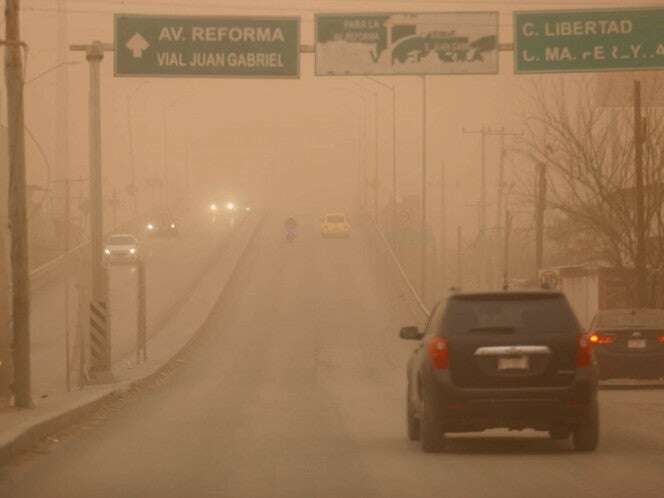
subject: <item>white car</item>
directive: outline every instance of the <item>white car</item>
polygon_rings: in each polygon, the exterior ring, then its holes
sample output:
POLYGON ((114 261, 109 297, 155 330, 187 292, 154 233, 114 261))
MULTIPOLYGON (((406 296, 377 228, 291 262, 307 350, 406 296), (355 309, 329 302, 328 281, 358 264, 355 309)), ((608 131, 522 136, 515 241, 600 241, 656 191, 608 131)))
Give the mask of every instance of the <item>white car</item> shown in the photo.
POLYGON ((107 240, 104 251, 104 255, 107 262, 111 264, 118 263, 133 263, 139 260, 139 247, 138 240, 132 234, 112 234, 107 240))
POLYGON ((351 229, 350 221, 346 215, 342 213, 330 213, 321 218, 321 234, 323 238, 332 237, 341 237, 346 238, 350 237, 351 229))

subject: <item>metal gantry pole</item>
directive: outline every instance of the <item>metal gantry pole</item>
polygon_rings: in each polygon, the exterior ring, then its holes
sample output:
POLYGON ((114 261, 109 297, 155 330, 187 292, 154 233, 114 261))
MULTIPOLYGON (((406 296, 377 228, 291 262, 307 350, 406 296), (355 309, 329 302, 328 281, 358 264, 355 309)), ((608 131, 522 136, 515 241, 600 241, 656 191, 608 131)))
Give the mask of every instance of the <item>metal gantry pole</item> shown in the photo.
POLYGON ((421 243, 421 276, 420 280, 421 286, 421 300, 426 303, 426 291, 427 281, 426 277, 427 265, 427 235, 426 231, 427 215, 427 80, 426 75, 422 75, 422 141, 422 153, 421 194, 421 243))

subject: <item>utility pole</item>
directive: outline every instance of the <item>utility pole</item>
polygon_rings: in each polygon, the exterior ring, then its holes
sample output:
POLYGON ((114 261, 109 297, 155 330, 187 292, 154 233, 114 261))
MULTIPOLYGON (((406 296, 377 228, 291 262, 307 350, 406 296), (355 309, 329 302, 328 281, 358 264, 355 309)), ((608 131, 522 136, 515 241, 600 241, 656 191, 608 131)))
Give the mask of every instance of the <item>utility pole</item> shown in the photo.
POLYGON ((512 216, 509 210, 506 211, 505 222, 504 244, 503 263, 503 290, 509 290, 509 260, 510 240, 512 220, 512 216))
POLYGON ((463 240, 462 227, 460 224, 457 228, 457 281, 456 288, 461 291, 463 284, 463 240))
MULTIPOLYGON (((69 69, 67 61, 68 15, 66 11, 67 5, 67 0, 57 0, 57 34, 56 47, 58 68, 56 74, 56 127, 55 131, 56 145, 56 156, 54 176, 55 180, 55 195, 56 203, 55 216, 61 219, 63 223, 67 223, 64 205, 65 191, 64 193, 65 183, 69 175, 69 69)), ((57 234, 63 236, 59 241, 64 248, 64 234, 57 234)))
POLYGON ((376 225, 380 227, 379 220, 379 142, 378 119, 378 97, 377 93, 374 93, 374 148, 374 177, 373 181, 374 185, 374 217, 376 225))
POLYGON ((545 163, 541 162, 537 166, 537 189, 536 212, 535 216, 536 238, 535 276, 538 280, 540 271, 543 267, 544 232, 544 214, 546 206, 546 192, 547 188, 546 171, 546 167, 545 163))
POLYGON ((441 299, 445 298, 447 288, 446 281, 446 243, 447 239, 446 206, 446 173, 445 162, 441 160, 441 213, 440 238, 439 261, 440 267, 439 271, 441 299))
MULTIPOLYGON (((71 360, 70 337, 69 319, 70 305, 70 284, 69 273, 65 277, 64 309, 65 313, 64 319, 65 347, 66 385, 67 391, 71 391, 71 360)), ((71 187, 69 179, 65 179, 64 217, 64 253, 68 254, 70 247, 70 205, 71 187)))
POLYGON ((117 226, 117 209, 119 202, 118 193, 115 187, 112 191, 110 202, 112 211, 112 228, 115 230, 117 226))
POLYGON ((427 216, 427 79, 426 75, 421 75, 422 87, 422 159, 421 188, 421 249, 421 266, 420 270, 421 276, 420 280, 421 286, 421 300, 426 303, 426 294, 427 280, 426 276, 427 266, 427 234, 426 230, 427 216))
POLYGON ((635 263, 636 271, 636 288, 637 306, 642 307, 647 306, 647 294, 646 289, 647 281, 646 250, 645 246, 646 232, 644 213, 643 157, 643 152, 645 120, 642 116, 641 101, 641 88, 640 81, 634 80, 634 133, 635 157, 636 231, 636 259, 635 263))
MULTIPOLYGON (((502 186, 504 174, 504 164, 503 160, 504 148, 504 137, 509 135, 516 136, 521 134, 505 132, 504 128, 497 130, 493 130, 489 127, 483 126, 480 130, 470 131, 462 128, 463 134, 478 134, 481 138, 481 185, 480 202, 479 231, 480 251, 483 262, 483 272, 485 285, 489 285, 489 271, 487 229, 487 182, 486 159, 486 136, 501 136, 501 153, 499 171, 499 205, 498 218, 501 219, 500 209, 502 209, 502 186)), ((501 226, 499 221, 498 226, 501 226)))
POLYGON ((26 201, 26 188, 23 87, 24 83, 22 49, 27 51, 27 45, 21 41, 19 20, 20 0, 6 0, 5 13, 5 73, 7 92, 7 99, 9 171, 9 224, 11 236, 11 245, 10 254, 12 274, 13 348, 15 403, 18 408, 29 408, 33 406, 31 391, 30 364, 30 291, 28 261, 28 239, 26 201))
POLYGON ((367 79, 389 90, 392 96, 392 207, 391 220, 392 230, 396 225, 396 209, 398 192, 397 189, 397 177, 396 154, 397 143, 396 122, 396 91, 394 87, 384 83, 381 81, 370 76, 367 76, 367 79))
POLYGON ((0 186, 5 186, 0 189, 0 409, 10 406, 12 398, 11 384, 12 384, 14 371, 12 359, 12 339, 10 293, 10 269, 8 251, 9 234, 7 230, 8 226, 8 216, 7 212, 8 206, 8 177, 6 128, 0 125, 0 186))
POLYGON ((74 51, 85 51, 89 67, 90 88, 89 95, 89 180, 91 252, 90 339, 90 374, 96 382, 111 381, 111 348, 107 285, 108 285, 106 269, 103 263, 103 187, 101 141, 101 105, 100 68, 104 55, 104 51, 113 51, 113 45, 95 41, 88 45, 74 45, 69 48, 74 51))
POLYGON ((10 289, 9 282, 10 276, 8 255, 7 250, 8 234, 6 229, 8 225, 7 214, 8 203, 7 198, 8 191, 6 187, 8 183, 7 168, 5 152, 6 151, 5 128, 0 126, 0 185, 6 186, 0 189, 0 410, 9 406, 12 395, 10 388, 14 371, 11 356, 12 331, 11 326, 10 289))
POLYGON ((464 134, 479 134, 481 138, 481 174, 480 197, 479 228, 479 235, 480 251, 482 263, 482 273, 485 285, 488 285, 488 259, 487 255, 486 224, 487 198, 486 171, 486 135, 493 133, 489 128, 483 126, 480 130, 474 131, 462 130, 464 134))
POLYGON ((498 177, 497 207, 496 214, 496 226, 498 229, 499 233, 502 226, 503 218, 502 212, 503 210, 504 178, 504 160, 506 152, 505 149, 505 139, 504 128, 501 128, 500 141, 500 149, 498 177))

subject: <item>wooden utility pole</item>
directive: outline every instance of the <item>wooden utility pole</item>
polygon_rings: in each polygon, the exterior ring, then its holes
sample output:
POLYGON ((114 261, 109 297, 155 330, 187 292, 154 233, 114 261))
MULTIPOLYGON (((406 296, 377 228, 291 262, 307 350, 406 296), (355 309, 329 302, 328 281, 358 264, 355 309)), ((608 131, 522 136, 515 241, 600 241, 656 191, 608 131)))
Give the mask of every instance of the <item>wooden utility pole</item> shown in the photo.
POLYGON ((637 306, 642 307, 647 306, 647 295, 646 288, 647 284, 646 251, 645 247, 646 231, 644 213, 643 157, 644 129, 644 118, 642 117, 641 100, 641 88, 640 81, 634 80, 634 134, 635 156, 636 230, 636 259, 635 263, 636 271, 636 290, 637 306))
POLYGON ((23 87, 24 83, 23 66, 23 55, 26 45, 21 41, 19 18, 20 0, 6 0, 5 11, 5 73, 7 92, 9 179, 9 209, 8 216, 11 238, 10 256, 12 273, 13 345, 15 403, 18 408, 29 408, 33 406, 31 392, 30 363, 30 291, 28 265, 28 237, 26 203, 26 188, 23 87))

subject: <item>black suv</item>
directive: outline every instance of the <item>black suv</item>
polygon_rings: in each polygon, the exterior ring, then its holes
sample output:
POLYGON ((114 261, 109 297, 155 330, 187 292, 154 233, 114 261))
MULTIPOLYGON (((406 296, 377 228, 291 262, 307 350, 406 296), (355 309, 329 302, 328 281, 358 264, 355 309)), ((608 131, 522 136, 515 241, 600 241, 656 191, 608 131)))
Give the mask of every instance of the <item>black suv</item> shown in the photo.
POLYGON ((406 407, 408 436, 412 440, 420 439, 423 452, 436 452, 444 449, 445 433, 480 431, 491 428, 518 430, 529 428, 549 432, 551 439, 566 439, 572 436, 575 450, 592 451, 598 446, 599 420, 597 396, 597 369, 589 338, 582 330, 569 304, 563 294, 556 292, 523 292, 507 291, 488 293, 461 293, 451 296, 445 305, 439 304, 431 314, 423 333, 416 327, 404 327, 400 333, 400 338, 421 341, 408 362, 408 374, 406 407))

